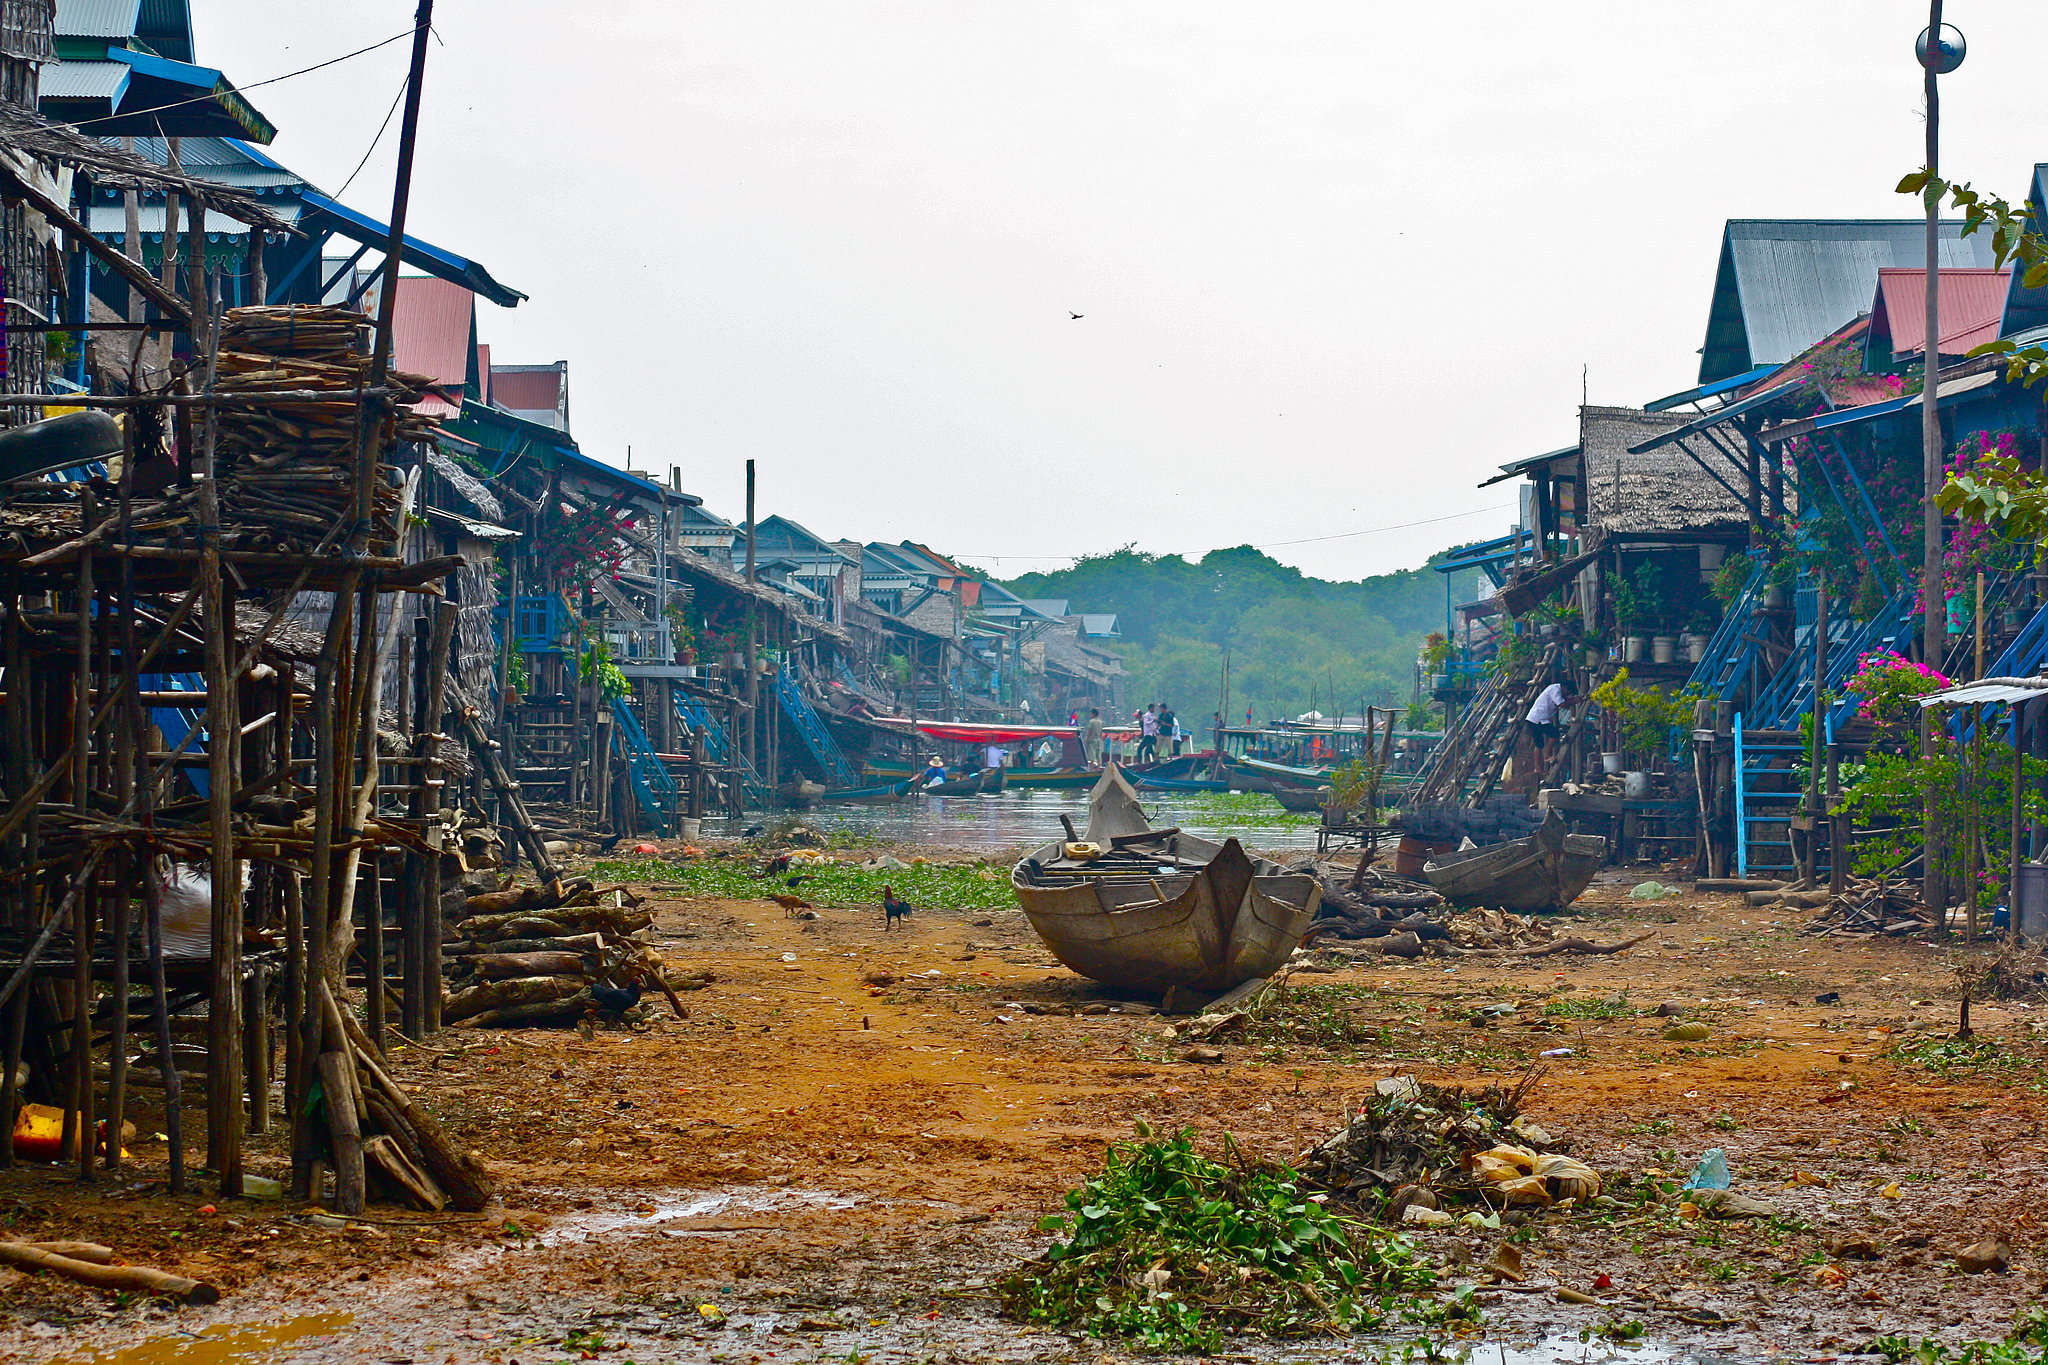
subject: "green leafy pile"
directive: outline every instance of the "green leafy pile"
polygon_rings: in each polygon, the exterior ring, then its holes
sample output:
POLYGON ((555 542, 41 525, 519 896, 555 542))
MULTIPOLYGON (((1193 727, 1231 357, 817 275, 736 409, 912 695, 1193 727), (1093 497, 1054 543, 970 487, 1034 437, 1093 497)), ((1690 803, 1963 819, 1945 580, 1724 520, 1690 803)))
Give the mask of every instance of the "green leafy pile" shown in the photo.
POLYGON ((2021 1314, 2007 1338, 1999 1341, 1970 1340, 1950 1345, 1927 1339, 1912 1339, 1896 1335, 1876 1338, 1869 1349, 1893 1362, 1913 1361, 1923 1365, 2048 1365, 2048 1315, 2035 1308, 2021 1314))
POLYGON ((1221 1161, 1196 1153, 1191 1128, 1158 1138, 1140 1124, 1137 1140, 1112 1144, 1102 1172, 1066 1195, 1067 1213, 1044 1219, 1041 1228, 1059 1235, 1046 1252, 997 1283, 1005 1313, 1022 1320, 1130 1339, 1151 1350, 1213 1352, 1230 1336, 1302 1337, 1379 1329, 1398 1319, 1419 1323, 1442 1318, 1435 1302, 1412 1297, 1433 1289, 1436 1277, 1409 1241, 1398 1234, 1338 1216, 1309 1195, 1295 1170, 1251 1158, 1226 1137, 1221 1161))
POLYGON ((737 858, 672 861, 648 859, 606 861, 595 864, 591 875, 604 880, 680 887, 684 895, 743 900, 765 900, 773 893, 797 894, 818 907, 879 907, 884 886, 889 886, 897 897, 921 909, 980 911, 1015 908, 1016 902, 1009 885, 1007 868, 985 864, 961 865, 916 864, 895 868, 869 869, 843 862, 792 864, 791 872, 761 877, 752 861, 737 858), (806 878, 793 888, 786 884, 790 874, 806 878))

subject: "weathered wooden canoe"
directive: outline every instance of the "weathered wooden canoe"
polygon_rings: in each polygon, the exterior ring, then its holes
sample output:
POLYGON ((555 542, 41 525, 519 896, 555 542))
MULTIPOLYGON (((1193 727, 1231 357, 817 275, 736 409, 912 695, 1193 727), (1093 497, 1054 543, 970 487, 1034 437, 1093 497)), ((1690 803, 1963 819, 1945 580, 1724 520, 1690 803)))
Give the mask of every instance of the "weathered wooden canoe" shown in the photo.
POLYGON ((886 799, 904 795, 911 789, 911 780, 906 778, 895 782, 861 788, 843 789, 827 789, 817 799, 820 804, 886 799))
POLYGON ((1524 914, 1562 909, 1583 894, 1605 859, 1608 843, 1604 837, 1569 833, 1564 820, 1553 811, 1532 836, 1446 855, 1424 864, 1423 875, 1434 888, 1454 905, 1497 909, 1524 914))
POLYGON ((1005 771, 999 768, 991 768, 978 773, 936 784, 919 786, 915 789, 919 794, 935 796, 968 795, 1001 792, 1005 785, 1005 771))
POLYGON ((1284 809, 1297 812, 1320 812, 1330 799, 1329 789, 1277 787, 1270 793, 1284 809))
POLYGON ((1104 857, 1083 863, 1065 858, 1065 840, 1045 845, 1017 864, 1011 881, 1029 922, 1055 957, 1075 972, 1117 987, 1158 994, 1175 985, 1215 994, 1277 969, 1287 959, 1314 918, 1322 889, 1314 876, 1287 873, 1271 862, 1248 856, 1236 838, 1217 843, 1172 831, 1153 831, 1129 781, 1112 764, 1105 769, 1091 796, 1089 821, 1083 839, 1107 850, 1104 857))

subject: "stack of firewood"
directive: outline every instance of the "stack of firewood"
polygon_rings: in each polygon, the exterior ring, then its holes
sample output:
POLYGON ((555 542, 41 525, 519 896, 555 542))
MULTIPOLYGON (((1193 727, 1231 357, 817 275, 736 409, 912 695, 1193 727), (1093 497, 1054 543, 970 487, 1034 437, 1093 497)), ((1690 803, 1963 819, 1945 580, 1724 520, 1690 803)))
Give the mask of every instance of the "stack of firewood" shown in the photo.
POLYGON ((539 886, 473 895, 464 906, 469 915, 454 926, 455 940, 443 944, 456 987, 443 1006, 443 1021, 455 1027, 553 1026, 629 1020, 640 1017, 642 986, 664 994, 680 1017, 683 1010, 673 991, 707 985, 708 973, 677 973, 635 935, 653 920, 622 887, 600 890, 585 880, 556 889, 539 886))
MULTIPOLYGON (((226 397, 316 391, 323 396, 256 404, 223 403, 218 414, 214 449, 225 522, 244 549, 260 543, 291 549, 317 540, 349 513, 354 486, 354 457, 361 414, 357 392, 367 381, 370 362, 363 345, 368 318, 344 308, 251 307, 231 310, 223 318, 214 391, 226 397)), ((430 440, 439 421, 412 410, 432 381, 426 377, 393 371, 387 381, 393 401, 368 439, 379 453, 398 441, 430 440)), ((398 495, 388 479, 378 477, 374 508, 382 536, 394 537, 398 495)))
POLYGON ((1919 889, 1906 881, 1851 878, 1842 894, 1834 897, 1804 927, 1803 932, 1819 935, 1849 936, 1872 935, 1904 936, 1935 927, 1939 917, 1920 903, 1919 889))

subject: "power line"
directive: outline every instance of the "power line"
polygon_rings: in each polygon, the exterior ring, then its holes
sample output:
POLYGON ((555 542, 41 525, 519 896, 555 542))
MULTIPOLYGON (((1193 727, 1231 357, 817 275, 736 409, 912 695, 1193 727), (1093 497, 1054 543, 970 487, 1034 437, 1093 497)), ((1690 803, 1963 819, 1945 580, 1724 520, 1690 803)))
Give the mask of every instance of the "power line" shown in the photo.
MULTIPOLYGON (((417 25, 370 45, 311 66, 236 88, 238 94, 316 71, 373 51, 414 34, 417 25)), ((72 126, 83 128, 96 123, 137 117, 166 111, 194 104, 210 102, 214 99, 214 93, 145 109, 128 111, 76 122, 72 126)))
MULTIPOLYGON (((1272 542, 1249 546, 1261 550, 1383 533, 1512 509, 1512 503, 1387 526, 1281 542, 1272 542)), ((962 557, 997 560, 1012 559, 1052 560, 1081 558, 1084 554, 1019 554, 1003 555, 969 552, 960 552, 962 557)))
POLYGON ((377 131, 358 164, 334 194, 332 198, 339 199, 365 167, 374 153, 404 97, 410 78, 401 81, 398 91, 377 131))

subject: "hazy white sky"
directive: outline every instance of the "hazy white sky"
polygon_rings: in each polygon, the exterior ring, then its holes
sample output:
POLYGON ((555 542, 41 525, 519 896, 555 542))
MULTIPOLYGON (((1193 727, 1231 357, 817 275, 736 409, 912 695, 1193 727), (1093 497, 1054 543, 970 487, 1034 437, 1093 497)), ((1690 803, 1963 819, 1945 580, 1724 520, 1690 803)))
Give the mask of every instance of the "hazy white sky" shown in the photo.
MULTIPOLYGON (((684 468, 685 486, 737 519, 745 458, 760 462, 761 505, 832 537, 923 540, 1010 575, 1123 544, 1187 554, 1249 541, 1319 576, 1347 578, 1412 566, 1436 548, 1505 530, 1509 487, 1474 488, 1498 463, 1573 442, 1583 366, 1593 403, 1637 404, 1694 383, 1721 223, 1729 217, 1901 217, 1915 209, 1890 186, 1923 158, 1914 37, 1926 6, 1901 0, 1476 0, 1427 8, 1365 0, 808 0, 440 1, 411 220, 416 235, 479 260, 531 301, 479 320, 500 361, 570 361, 573 431, 587 452, 620 465, 684 468), (1281 544, 1473 512, 1401 531, 1281 544)), ((1971 56, 1943 88, 1948 170, 2017 198, 2048 143, 2037 92, 2048 10, 2036 0, 1950 0, 1971 56)), ((245 86, 409 28, 412 0, 194 0, 200 58, 245 86)), ((405 43, 250 94, 281 129, 272 154, 331 191, 362 158, 404 75, 405 43)), ((383 216, 395 123, 346 199, 383 216)))

